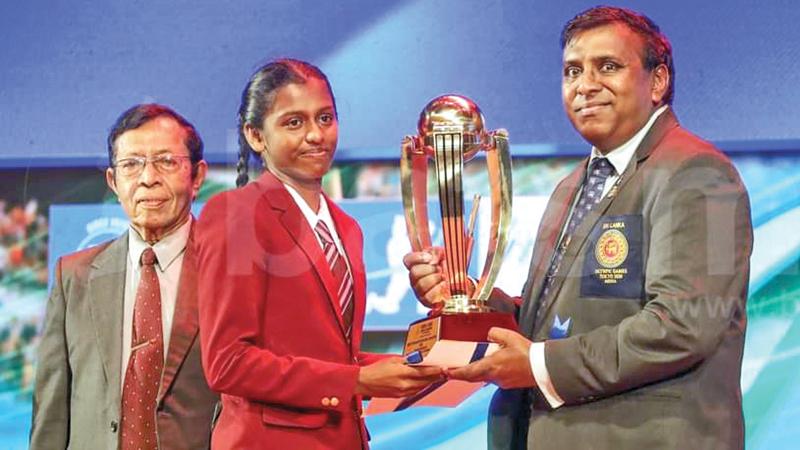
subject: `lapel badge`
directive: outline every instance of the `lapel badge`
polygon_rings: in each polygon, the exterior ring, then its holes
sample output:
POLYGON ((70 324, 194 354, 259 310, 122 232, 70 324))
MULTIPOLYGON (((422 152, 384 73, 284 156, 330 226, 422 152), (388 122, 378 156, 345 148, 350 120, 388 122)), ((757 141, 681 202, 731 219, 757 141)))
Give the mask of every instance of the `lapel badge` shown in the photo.
POLYGON ((618 183, 615 183, 609 192, 606 197, 609 199, 612 199, 617 195, 618 191, 618 183))

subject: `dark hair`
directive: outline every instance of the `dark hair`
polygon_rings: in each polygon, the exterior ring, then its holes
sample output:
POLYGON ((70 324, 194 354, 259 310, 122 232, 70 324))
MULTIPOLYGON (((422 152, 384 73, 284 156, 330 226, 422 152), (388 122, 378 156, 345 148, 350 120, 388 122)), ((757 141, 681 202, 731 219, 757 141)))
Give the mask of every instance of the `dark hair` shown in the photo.
POLYGON ((597 6, 584 11, 572 18, 562 29, 560 41, 562 50, 578 34, 584 31, 606 25, 616 23, 623 24, 643 38, 644 44, 643 66, 650 72, 662 63, 667 67, 669 75, 669 84, 662 101, 667 104, 672 104, 674 94, 675 74, 672 53, 672 47, 667 37, 661 32, 659 27, 647 16, 625 8, 605 6, 597 6))
POLYGON ((242 93, 238 116, 239 148, 239 157, 237 165, 237 175, 236 183, 237 187, 245 185, 248 181, 248 164, 251 153, 255 153, 246 140, 243 130, 245 125, 249 125, 257 129, 261 129, 265 117, 272 106, 277 92, 281 88, 292 83, 303 84, 309 77, 324 80, 336 111, 335 99, 329 82, 325 74, 317 67, 309 63, 295 59, 283 58, 269 62, 258 69, 250 78, 242 93))
POLYGON ((188 150, 192 166, 192 178, 196 175, 197 163, 203 159, 203 142, 193 125, 182 116, 167 106, 152 103, 150 104, 138 104, 128 109, 119 116, 112 127, 107 139, 109 166, 114 167, 116 150, 115 146, 118 138, 127 131, 134 130, 159 117, 168 117, 173 119, 186 131, 187 135, 184 143, 188 150))

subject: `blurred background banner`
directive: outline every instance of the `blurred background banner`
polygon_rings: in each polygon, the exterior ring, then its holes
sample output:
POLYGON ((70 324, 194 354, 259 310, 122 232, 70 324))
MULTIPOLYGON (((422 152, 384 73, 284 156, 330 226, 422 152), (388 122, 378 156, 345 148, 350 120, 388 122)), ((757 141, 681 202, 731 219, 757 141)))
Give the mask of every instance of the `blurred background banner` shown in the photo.
MULTIPOLYGON (((72 2, 33 0, 0 3, 0 356, 0 449, 26 449, 31 413, 32 374, 53 262, 63 254, 107 240, 125 231, 128 223, 104 181, 107 131, 119 113, 135 103, 155 101, 171 105, 199 128, 212 168, 194 210, 215 193, 234 187, 237 140, 235 118, 241 90, 252 71, 265 61, 284 55, 309 60, 328 74, 336 95, 340 122, 340 140, 335 167, 325 179, 325 190, 359 221, 364 231, 368 284, 366 350, 399 352, 407 324, 425 313, 413 300, 401 259, 408 248, 400 198, 398 159, 401 136, 415 133, 418 113, 430 98, 449 91, 467 95, 481 105, 489 129, 508 128, 514 160, 514 203, 511 242, 498 285, 517 295, 525 278, 539 218, 551 190, 589 150, 566 119, 560 100, 561 60, 558 36, 563 23, 596 1, 478 0, 321 1, 215 2, 208 0, 72 2)), ((731 156, 750 191, 755 238, 748 309, 748 327, 742 376, 748 449, 793 449, 800 438, 800 318, 800 94, 800 7, 790 0, 705 2, 619 1, 652 17, 672 40, 677 74, 674 108, 683 126, 716 144, 731 156)), ((373 449, 485 449, 486 405, 494 388, 489 386, 456 409, 418 409, 368 418, 373 449)), ((483 161, 476 159, 465 168, 465 192, 489 195, 483 161)), ((472 274, 477 274, 484 252, 488 208, 482 208, 472 274)))
MULTIPOLYGON (((338 202, 347 213, 356 218, 362 228, 364 236, 364 259, 368 279, 367 311, 364 327, 366 331, 390 331, 405 332, 410 323, 425 316, 427 309, 416 301, 408 281, 408 274, 402 263, 403 256, 410 251, 401 200, 365 200, 348 199, 338 202)), ((119 236, 128 229, 128 220, 119 204, 51 205, 49 214, 50 230, 59 230, 49 237, 48 281, 52 283, 55 264, 59 256, 89 247, 119 236)), ((535 227, 546 203, 546 197, 518 197, 514 202, 523 214, 515 216, 511 231, 511 245, 498 286, 509 292, 521 292, 533 247, 533 235, 529 231, 531 226, 535 227)), ((483 267, 482 261, 478 264, 479 255, 485 255, 488 244, 488 228, 490 224, 489 199, 483 199, 475 229, 476 243, 470 274, 479 275, 483 267)), ((438 222, 431 222, 434 245, 442 245, 442 237, 438 222)), ((194 215, 198 216, 203 205, 197 202, 193 208, 194 215)), ((438 204, 431 202, 429 211, 438 211, 438 204)))

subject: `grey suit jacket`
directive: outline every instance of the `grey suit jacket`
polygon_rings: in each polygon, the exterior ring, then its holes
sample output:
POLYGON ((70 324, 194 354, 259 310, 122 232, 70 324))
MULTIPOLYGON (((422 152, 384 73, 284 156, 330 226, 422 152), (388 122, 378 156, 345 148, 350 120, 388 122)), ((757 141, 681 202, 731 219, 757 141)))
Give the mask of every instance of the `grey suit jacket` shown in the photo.
POLYGON ((571 205, 585 175, 586 161, 558 185, 550 200, 540 225, 520 313, 520 330, 534 341, 546 341, 545 362, 555 388, 566 404, 553 411, 538 390, 499 390, 490 411, 490 443, 493 448, 590 448, 616 449, 669 448, 726 449, 743 447, 743 417, 739 382, 746 321, 745 311, 752 240, 749 199, 735 167, 717 149, 681 128, 670 110, 657 119, 614 188, 584 220, 565 247, 564 260, 547 297, 539 298, 549 264, 571 205))
MULTIPOLYGON (((36 375, 30 449, 115 450, 118 446, 120 416, 123 298, 128 247, 127 233, 115 240, 59 258, 55 272, 56 279, 48 302, 44 330, 40 345, 36 375)), ((159 393, 156 417, 160 449, 208 449, 213 409, 218 397, 209 390, 202 371, 198 334, 195 256, 193 238, 191 233, 184 256, 170 340, 159 393)))

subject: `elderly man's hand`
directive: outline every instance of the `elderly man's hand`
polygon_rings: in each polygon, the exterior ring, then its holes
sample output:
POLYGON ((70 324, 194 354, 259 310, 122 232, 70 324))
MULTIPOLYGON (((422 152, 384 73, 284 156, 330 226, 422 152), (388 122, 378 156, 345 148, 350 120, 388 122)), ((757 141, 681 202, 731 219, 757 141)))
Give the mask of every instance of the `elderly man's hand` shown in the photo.
POLYGON ((491 382, 505 389, 535 387, 536 383, 532 373, 529 356, 531 342, 519 333, 506 329, 494 327, 488 333, 488 341, 500 344, 500 349, 494 353, 471 364, 460 368, 446 370, 449 378, 475 382, 484 381, 491 382))

